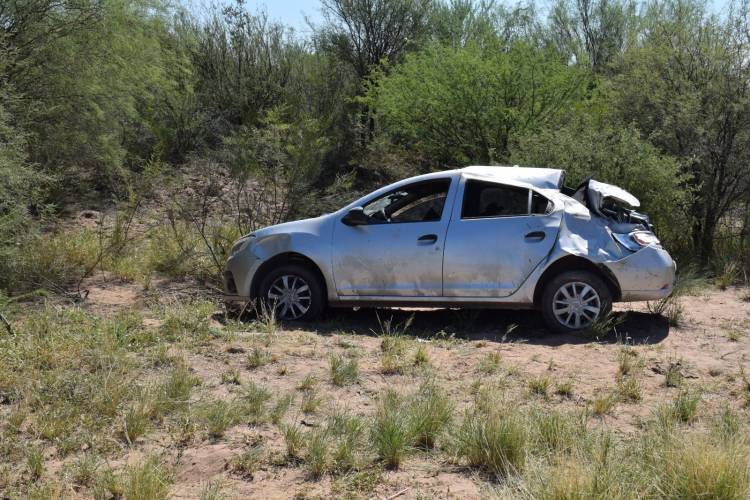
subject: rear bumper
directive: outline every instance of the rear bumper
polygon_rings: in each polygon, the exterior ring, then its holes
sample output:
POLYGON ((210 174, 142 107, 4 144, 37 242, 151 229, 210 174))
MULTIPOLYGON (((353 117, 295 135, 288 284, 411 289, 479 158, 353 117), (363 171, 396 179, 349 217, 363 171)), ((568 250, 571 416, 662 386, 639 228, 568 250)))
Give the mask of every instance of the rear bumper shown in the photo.
POLYGON ((667 297, 673 290, 676 274, 676 264, 666 250, 653 246, 648 246, 624 258, 617 261, 605 263, 618 280, 622 294, 622 301, 636 301, 657 300, 667 297))

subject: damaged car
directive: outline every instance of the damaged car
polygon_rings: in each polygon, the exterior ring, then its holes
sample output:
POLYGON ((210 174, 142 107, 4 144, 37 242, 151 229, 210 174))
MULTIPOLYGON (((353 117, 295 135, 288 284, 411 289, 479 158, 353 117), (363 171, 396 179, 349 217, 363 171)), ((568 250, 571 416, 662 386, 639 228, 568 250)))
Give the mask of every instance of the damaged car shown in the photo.
POLYGON ((656 300, 670 295, 677 267, 656 236, 648 216, 637 211, 639 200, 623 189, 588 178, 575 188, 564 187, 565 170, 542 168, 475 166, 412 177, 382 188, 328 215, 266 227, 240 239, 233 247, 223 276, 227 300, 247 302, 258 300, 270 307, 281 320, 309 320, 318 317, 326 307, 424 307, 538 309, 551 329, 562 332, 586 329, 609 312, 613 302, 656 300))

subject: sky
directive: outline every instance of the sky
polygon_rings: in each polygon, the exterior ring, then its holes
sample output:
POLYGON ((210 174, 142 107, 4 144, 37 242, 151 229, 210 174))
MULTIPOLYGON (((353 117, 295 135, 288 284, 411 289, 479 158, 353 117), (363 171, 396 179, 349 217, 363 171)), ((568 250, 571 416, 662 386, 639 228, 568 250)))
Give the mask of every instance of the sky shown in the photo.
MULTIPOLYGON (((300 36, 305 36, 310 34, 310 29, 308 24, 306 18, 315 24, 322 22, 322 17, 320 4, 320 0, 246 0, 247 6, 254 12, 264 9, 272 20, 281 22, 286 25, 292 27, 300 36)), ((720 15, 728 4, 730 0, 708 0, 714 12, 720 15)), ((516 3, 516 0, 500 0, 500 3, 516 3)))
POLYGON ((265 10, 271 19, 293 27, 298 34, 303 35, 309 34, 310 30, 309 26, 306 21, 306 17, 315 24, 319 24, 322 20, 321 8, 319 0, 247 0, 247 4, 252 11, 265 10))

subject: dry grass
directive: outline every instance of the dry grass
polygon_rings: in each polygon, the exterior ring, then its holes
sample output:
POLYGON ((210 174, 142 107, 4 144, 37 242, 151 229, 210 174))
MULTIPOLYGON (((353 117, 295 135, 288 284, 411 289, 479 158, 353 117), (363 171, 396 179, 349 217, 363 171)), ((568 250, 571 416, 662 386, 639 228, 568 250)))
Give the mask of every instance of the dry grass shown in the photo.
MULTIPOLYGON (((322 333, 282 329, 273 318, 261 315, 252 323, 213 321, 217 303, 193 297, 185 300, 149 291, 140 309, 112 308, 102 312, 60 302, 12 309, 15 336, 0 335, 0 490, 12 498, 60 497, 71 491, 84 498, 163 498, 185 487, 174 479, 185 475, 185 452, 200 465, 203 453, 227 453, 218 480, 196 468, 195 487, 186 495, 220 499, 237 488, 252 497, 273 486, 285 495, 360 497, 386 496, 418 484, 428 484, 425 496, 438 496, 448 483, 462 483, 462 491, 491 492, 511 498, 748 498, 748 428, 742 406, 750 397, 744 375, 729 363, 707 370, 711 385, 683 377, 685 352, 653 352, 649 346, 598 343, 592 339, 575 352, 592 365, 602 364, 603 378, 585 378, 591 367, 565 355, 566 345, 552 352, 545 346, 514 341, 535 336, 519 326, 493 340, 482 331, 482 340, 462 339, 461 330, 429 331, 415 327, 413 317, 403 315, 379 321, 373 332, 322 333), (662 377, 646 376, 653 360, 675 355, 662 377), (400 468, 416 478, 415 484, 403 478, 400 468), (713 373, 735 374, 731 381, 713 373)), ((716 336, 731 350, 744 348, 747 325, 740 322, 716 336)), ((132 274, 132 262, 119 264, 121 275, 132 274)), ((169 267, 168 248, 156 262, 169 267)), ((622 331, 619 321, 607 328, 622 331)))

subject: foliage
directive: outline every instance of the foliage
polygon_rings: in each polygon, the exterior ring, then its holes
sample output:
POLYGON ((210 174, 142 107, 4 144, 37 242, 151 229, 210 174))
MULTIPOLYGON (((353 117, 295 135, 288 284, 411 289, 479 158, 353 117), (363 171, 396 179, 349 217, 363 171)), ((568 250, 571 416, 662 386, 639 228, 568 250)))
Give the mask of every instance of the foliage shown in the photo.
POLYGON ((518 43, 503 51, 484 49, 474 45, 456 49, 432 45, 418 53, 407 56, 403 64, 392 68, 389 74, 377 73, 367 95, 379 122, 401 145, 418 149, 434 165, 486 164, 508 159, 509 140, 516 134, 536 129, 551 121, 582 95, 587 75, 574 67, 567 66, 554 51, 535 48, 525 43, 518 43))
POLYGON ((687 215, 688 195, 683 187, 684 183, 676 162, 639 137, 638 131, 631 128, 613 128, 593 118, 584 115, 572 119, 560 126, 519 136, 512 147, 511 158, 512 162, 525 165, 554 166, 566 169, 568 185, 575 186, 591 174, 599 181, 615 184, 637 195, 647 213, 651 215, 659 235, 671 249, 684 249, 689 246, 684 229, 691 221, 687 215))
MULTIPOLYGON (((420 172, 475 163, 557 167, 567 169, 569 185, 591 175, 634 192, 656 224, 659 236, 682 264, 695 260, 725 287, 745 280, 750 266, 750 98, 747 93, 750 3, 736 0, 719 16, 699 0, 673 0, 640 6, 630 0, 553 0, 543 5, 461 0, 321 0, 322 22, 299 34, 241 0, 223 3, 196 14, 190 4, 153 0, 70 1, 32 0, 1 3, 0 18, 0 288, 13 293, 42 288, 79 294, 81 278, 97 268, 148 285, 154 273, 219 285, 224 261, 237 237, 264 226, 330 211, 376 186, 420 172), (67 242, 56 220, 87 207, 127 214, 135 202, 151 204, 158 219, 143 244, 132 244, 115 231, 105 234, 84 231, 67 242)), ((680 307, 674 302, 667 312, 678 322, 680 307)), ((386 368, 401 371, 393 355, 386 368)))

